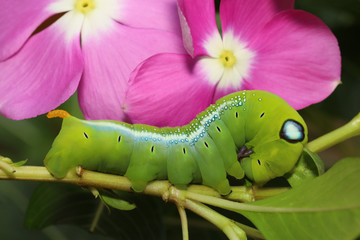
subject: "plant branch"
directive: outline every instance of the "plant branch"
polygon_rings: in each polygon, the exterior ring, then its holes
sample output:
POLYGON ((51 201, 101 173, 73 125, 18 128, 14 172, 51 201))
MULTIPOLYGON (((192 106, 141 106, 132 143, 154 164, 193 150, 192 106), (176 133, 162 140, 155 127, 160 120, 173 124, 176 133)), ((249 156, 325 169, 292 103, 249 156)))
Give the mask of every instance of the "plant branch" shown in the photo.
MULTIPOLYGON (((221 230, 231 239, 246 239, 245 233, 238 224, 200 203, 187 199, 187 195, 192 193, 198 196, 210 196, 214 199, 220 199, 220 195, 214 190, 206 186, 190 185, 187 191, 180 190, 172 186, 169 182, 164 180, 165 181, 154 181, 148 184, 143 192, 145 194, 161 197, 166 201, 170 200, 198 214, 211 222, 217 226, 221 226, 221 230)), ((131 183, 126 177, 115 175, 96 172, 81 169, 81 174, 71 171, 62 179, 55 178, 49 173, 45 167, 27 166, 12 166, 13 173, 9 174, 2 168, 0 168, 0 179, 34 181, 61 182, 75 184, 83 187, 96 188, 105 188, 131 192, 131 183)), ((233 193, 229 195, 229 198, 235 198, 240 195, 239 199, 250 200, 256 199, 251 188, 241 187, 233 187, 233 193)), ((6 161, 4 166, 9 165, 6 161)))
POLYGON ((308 143, 307 146, 312 152, 320 152, 337 144, 352 137, 360 135, 360 113, 358 113, 352 120, 343 126, 318 138, 308 143))
POLYGON ((182 205, 176 204, 179 214, 181 222, 182 230, 182 232, 183 240, 189 240, 188 228, 188 224, 187 217, 185 209, 182 205))
POLYGON ((212 223, 224 232, 227 237, 231 240, 245 240, 247 239, 246 234, 240 227, 231 220, 222 215, 218 213, 212 209, 198 202, 186 199, 183 206, 190 210, 212 223))
POLYGON ((103 213, 104 207, 104 203, 101 201, 100 201, 94 217, 90 227, 89 231, 93 233, 94 232, 99 221, 102 213, 103 213))
MULTIPOLYGON (((85 187, 105 188, 130 192, 132 192, 131 187, 131 183, 128 178, 121 176, 96 172, 86 170, 82 169, 81 176, 79 176, 74 172, 70 172, 62 179, 55 178, 49 173, 45 167, 37 166, 15 166, 0 160, 0 179, 7 180, 37 181, 50 182, 60 182, 69 183, 85 187)), ((153 181, 148 184, 144 191, 145 194, 152 195, 160 197, 167 198, 166 194, 171 185, 168 181, 163 180, 161 181, 153 181)), ((245 202, 254 201, 255 197, 252 189, 246 187, 241 186, 237 187, 233 187, 232 192, 226 199, 245 202)), ((187 191, 215 197, 221 197, 217 191, 209 187, 198 185, 190 185, 187 190, 187 191)))

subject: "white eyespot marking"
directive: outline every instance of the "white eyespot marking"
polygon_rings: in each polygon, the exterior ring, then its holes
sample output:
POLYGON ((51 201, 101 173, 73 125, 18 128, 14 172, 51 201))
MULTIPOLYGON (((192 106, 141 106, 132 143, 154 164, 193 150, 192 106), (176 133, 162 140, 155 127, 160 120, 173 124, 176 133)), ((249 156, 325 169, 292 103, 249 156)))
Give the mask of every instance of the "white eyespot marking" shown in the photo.
POLYGON ((301 142, 305 137, 304 131, 304 127, 298 122, 290 119, 285 121, 280 131, 280 137, 291 143, 301 142))

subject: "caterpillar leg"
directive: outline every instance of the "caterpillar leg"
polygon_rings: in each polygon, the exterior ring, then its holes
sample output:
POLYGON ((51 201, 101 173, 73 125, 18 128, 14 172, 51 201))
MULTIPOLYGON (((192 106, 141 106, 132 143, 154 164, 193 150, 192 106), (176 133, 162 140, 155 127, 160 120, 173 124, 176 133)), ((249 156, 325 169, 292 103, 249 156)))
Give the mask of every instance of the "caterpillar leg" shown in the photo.
POLYGON ((140 192, 144 190, 148 182, 152 181, 156 179, 166 179, 166 165, 167 151, 166 147, 154 143, 149 141, 150 142, 139 142, 135 143, 133 153, 132 153, 129 165, 124 176, 128 178, 131 182, 133 190, 137 192, 140 192))
POLYGON ((137 192, 142 192, 145 188, 148 182, 152 181, 152 180, 156 179, 156 176, 157 170, 147 164, 141 165, 143 166, 137 165, 131 165, 131 162, 130 165, 126 172, 124 176, 128 178, 131 182, 131 186, 134 191, 137 192))
POLYGON ((237 155, 239 161, 244 158, 247 157, 248 157, 255 152, 251 149, 248 149, 245 145, 241 147, 237 155))
POLYGON ((242 179, 244 176, 244 171, 241 166, 237 159, 236 146, 234 142, 230 132, 224 122, 220 121, 216 121, 208 130, 209 135, 215 143, 219 152, 220 153, 227 173, 232 176, 238 179, 242 179))
POLYGON ((167 157, 167 168, 168 178, 170 182, 176 186, 181 186, 181 185, 185 186, 192 182, 197 182, 197 183, 201 182, 201 178, 198 167, 196 163, 195 156, 191 152, 189 144, 180 144, 173 147, 172 152, 172 157, 167 157))
POLYGON ((230 186, 227 178, 226 177, 226 172, 222 158, 214 143, 210 137, 206 137, 199 141, 195 145, 194 154, 198 154, 197 161, 201 173, 202 179, 202 184, 212 187, 218 191, 222 195, 228 195, 231 191, 230 186))

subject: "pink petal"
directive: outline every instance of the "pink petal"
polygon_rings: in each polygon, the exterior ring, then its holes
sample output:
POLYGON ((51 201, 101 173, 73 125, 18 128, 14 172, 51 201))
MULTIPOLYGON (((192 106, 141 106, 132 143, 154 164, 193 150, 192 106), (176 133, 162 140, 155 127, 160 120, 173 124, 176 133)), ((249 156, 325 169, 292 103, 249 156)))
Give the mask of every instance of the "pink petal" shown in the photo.
POLYGON ((121 1, 121 6, 119 16, 117 20, 123 24, 133 27, 142 28, 151 28, 161 30, 169 31, 177 34, 181 34, 180 24, 177 12, 177 5, 176 0, 157 0, 153 1, 145 0, 128 0, 124 1, 121 1))
POLYGON ((303 108, 311 104, 321 101, 331 94, 340 81, 341 61, 339 46, 335 37, 327 26, 317 17, 309 13, 298 10, 289 10, 278 14, 272 21, 268 23, 258 37, 249 47, 257 52, 256 64, 250 78, 244 87, 248 89, 257 89, 266 90, 277 94, 286 100, 292 106, 297 109, 303 108))
MULTIPOLYGON (((62 26, 65 21, 73 21, 67 13, 56 22, 48 28, 30 38, 19 52, 7 60, 0 63, 0 112, 6 117, 18 120, 33 117, 47 112, 57 107, 71 96, 75 91, 81 76, 83 65, 79 41, 80 41, 79 34, 70 38, 65 39, 62 26)), ((81 24, 78 24, 78 32, 80 33, 81 24)))
MULTIPOLYGON (((96 35, 87 35, 83 36, 82 43, 85 65, 84 75, 79 88, 79 96, 80 106, 84 114, 87 119, 104 119, 125 120, 121 108, 126 90, 127 90, 130 74, 140 62, 153 55, 160 52, 181 53, 185 52, 180 37, 172 33, 150 29, 132 28, 113 22, 106 31, 100 32, 96 35)), ((90 25, 86 27, 84 22, 83 29, 93 29, 90 25)))
POLYGON ((126 95, 124 106, 125 113, 129 118, 132 123, 143 123, 161 127, 166 126, 179 126, 187 124, 200 112, 210 105, 215 86, 210 84, 206 81, 203 81, 196 68, 194 60, 189 55, 175 54, 158 54, 148 59, 140 65, 136 69, 131 76, 130 85, 126 95))
POLYGON ((10 0, 1 0, 0 5, 0 61, 6 59, 15 53, 24 43, 34 31, 42 22, 53 14, 53 13, 47 10, 46 7, 56 0, 36 0, 36 4, 31 0, 14 1, 10 0))
POLYGON ((222 0, 220 3, 220 15, 222 26, 222 32, 225 33, 232 30, 235 35, 240 36, 240 40, 244 42, 250 42, 263 27, 264 25, 274 17, 274 15, 281 11, 293 8, 294 0, 222 0))
POLYGON ((194 57, 201 55, 209 55, 204 47, 207 40, 216 34, 219 35, 218 29, 216 24, 215 11, 214 0, 178 0, 179 11, 179 15, 183 36, 184 41, 184 45, 189 54, 194 57))

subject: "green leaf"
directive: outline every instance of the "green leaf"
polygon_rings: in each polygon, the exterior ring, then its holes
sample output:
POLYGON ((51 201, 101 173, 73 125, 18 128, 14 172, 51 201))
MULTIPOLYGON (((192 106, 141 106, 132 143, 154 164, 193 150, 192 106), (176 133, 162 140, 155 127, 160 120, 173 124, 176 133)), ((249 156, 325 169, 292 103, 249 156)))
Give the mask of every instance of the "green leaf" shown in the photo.
POLYGON ((13 163, 12 165, 17 167, 22 166, 26 164, 28 160, 27 159, 17 162, 13 163))
POLYGON ((358 158, 346 158, 338 162, 329 170, 324 174, 297 187, 279 195, 249 204, 234 204, 231 209, 242 214, 252 221, 267 239, 340 239, 345 240, 350 239, 354 239, 360 235, 360 159, 358 158))
POLYGON ((101 199, 95 199, 90 192, 70 184, 48 183, 42 183, 35 190, 31 199, 26 213, 25 222, 26 227, 33 229, 40 229, 50 225, 61 224, 68 224, 77 226, 87 230, 93 229, 95 233, 120 239, 162 239, 165 231, 159 206, 154 198, 138 194, 125 193, 127 198, 134 202, 138 207, 131 211, 124 211, 114 210, 110 212, 101 207, 101 199), (97 222, 96 218, 100 208, 101 215, 97 222))
POLYGON ((289 183, 292 187, 295 187, 303 183, 308 180, 313 179, 318 176, 324 173, 324 164, 320 157, 315 153, 311 152, 308 148, 304 148, 303 152, 298 162, 294 168, 291 172, 285 175, 285 177, 289 183))
POLYGON ((136 208, 136 205, 128 202, 128 201, 121 199, 120 198, 115 196, 105 195, 100 194, 100 199, 107 205, 119 210, 132 210, 136 208))

